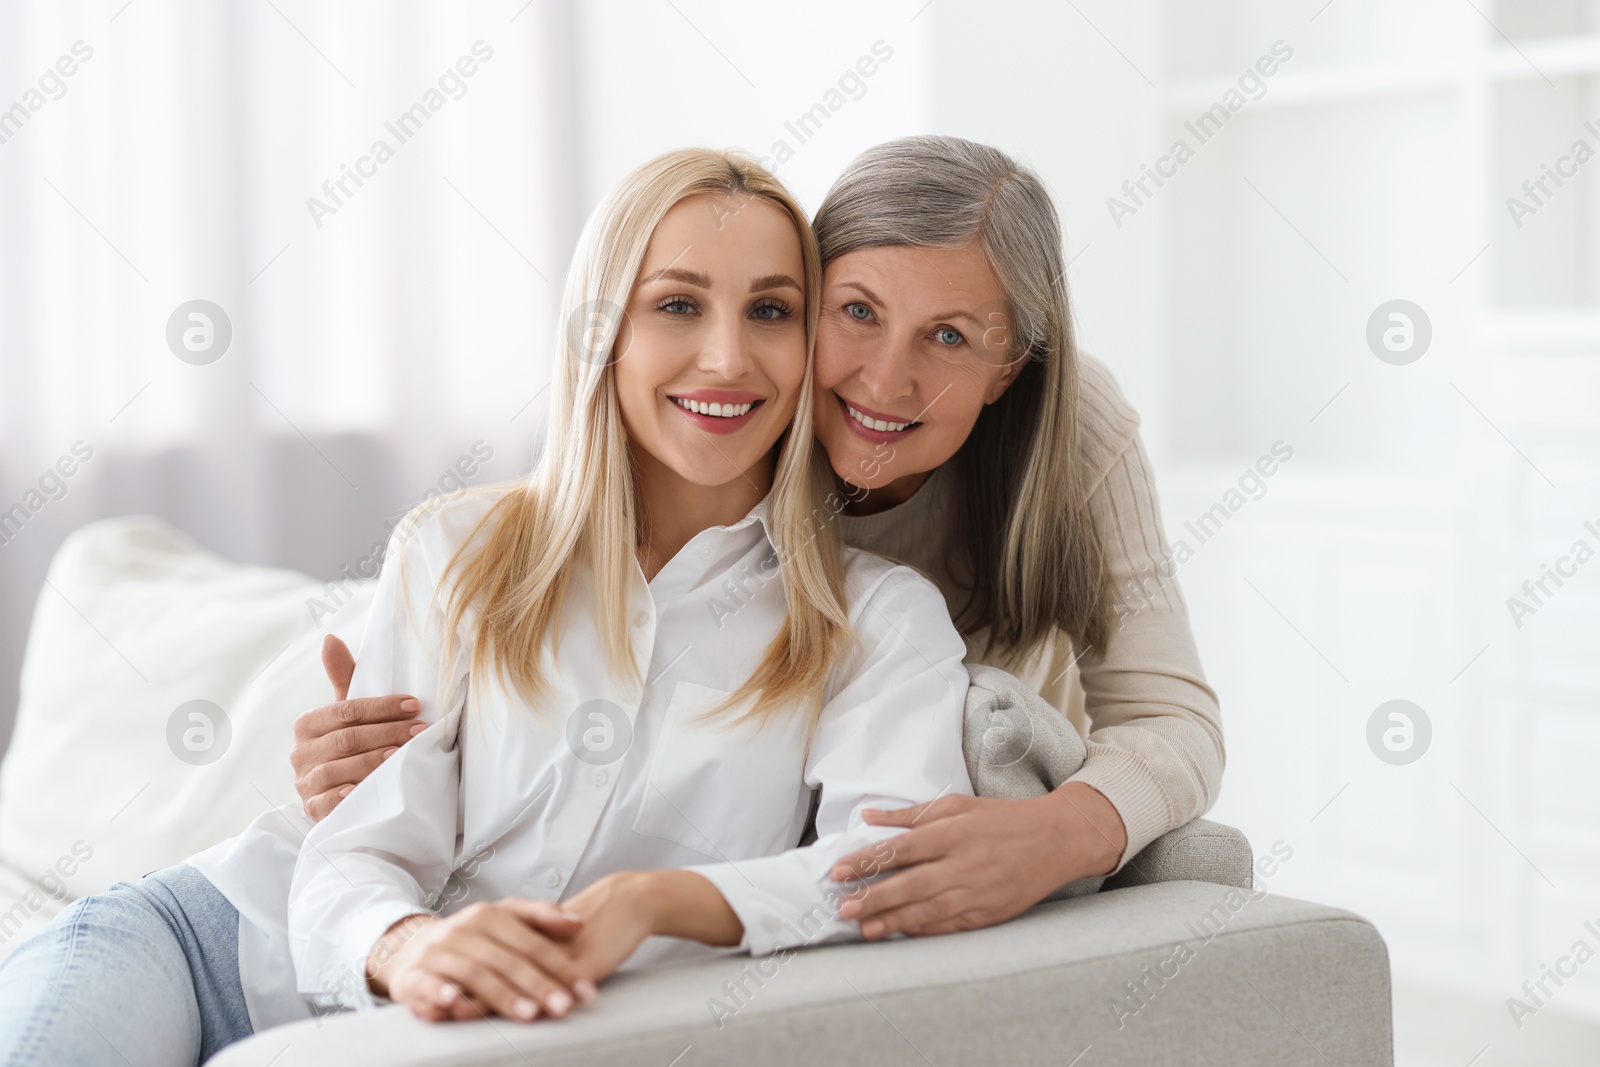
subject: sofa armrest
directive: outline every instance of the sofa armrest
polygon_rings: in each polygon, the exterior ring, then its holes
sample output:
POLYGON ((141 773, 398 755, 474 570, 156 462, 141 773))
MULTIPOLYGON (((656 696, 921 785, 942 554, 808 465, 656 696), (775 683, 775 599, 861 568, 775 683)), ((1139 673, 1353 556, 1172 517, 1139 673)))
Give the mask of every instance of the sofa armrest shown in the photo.
POLYGON ((1197 818, 1157 838, 1130 860, 1120 872, 1106 879, 1101 891, 1179 880, 1198 881, 1248 890, 1253 886, 1253 855, 1247 838, 1241 831, 1223 824, 1197 818))
POLYGON ((1045 901, 1056 901, 1117 889, 1175 881, 1196 881, 1248 890, 1253 887, 1253 857, 1247 838, 1237 829, 1203 819, 1196 819, 1157 838, 1137 854, 1116 875, 1084 877, 1068 883, 1047 896, 1045 901))
POLYGON ((1387 1067, 1394 1063, 1389 963, 1385 943, 1371 924, 1346 910, 1193 881, 1170 881, 1041 905, 1004 924, 942 936, 820 946, 756 959, 742 955, 619 974, 604 982, 600 999, 558 1021, 424 1024, 399 1007, 339 1015, 268 1030, 221 1052, 211 1067, 308 1067, 366 1062, 411 1067, 632 1067, 639 1065, 813 1067, 820 1062, 915 1067, 950 1064, 1146 1067, 1152 1064, 1228 1064, 1232 1067, 1387 1067))

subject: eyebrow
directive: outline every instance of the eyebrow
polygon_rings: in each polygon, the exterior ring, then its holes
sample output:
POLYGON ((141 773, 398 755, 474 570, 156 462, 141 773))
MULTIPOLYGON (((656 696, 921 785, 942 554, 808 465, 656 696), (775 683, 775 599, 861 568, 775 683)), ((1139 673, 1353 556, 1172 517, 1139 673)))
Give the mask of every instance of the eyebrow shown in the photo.
MULTIPOLYGON (((970 311, 962 310, 951 310, 931 316, 932 319, 945 320, 959 318, 963 318, 979 325, 983 325, 982 320, 970 311)), ((881 305, 885 302, 866 285, 853 281, 845 281, 837 284, 846 287, 856 289, 870 300, 881 305)))
POLYGON ((712 288, 712 283, 710 277, 703 273, 678 268, 668 267, 649 276, 644 279, 646 283, 664 279, 680 281, 706 289, 712 288))
POLYGON ((863 284, 853 281, 846 281, 839 284, 845 287, 853 288, 859 291, 869 299, 879 304, 884 304, 883 300, 869 288, 863 284))
POLYGON ((750 286, 750 292, 754 293, 772 289, 788 287, 803 292, 803 288, 792 276, 782 273, 774 273, 755 279, 750 286))
MULTIPOLYGON (((662 280, 676 280, 708 290, 714 288, 710 277, 704 273, 678 268, 668 267, 645 278, 646 283, 662 280)), ((774 273, 752 280, 749 292, 754 293, 779 288, 789 287, 803 292, 803 288, 792 276, 782 273, 774 273)))

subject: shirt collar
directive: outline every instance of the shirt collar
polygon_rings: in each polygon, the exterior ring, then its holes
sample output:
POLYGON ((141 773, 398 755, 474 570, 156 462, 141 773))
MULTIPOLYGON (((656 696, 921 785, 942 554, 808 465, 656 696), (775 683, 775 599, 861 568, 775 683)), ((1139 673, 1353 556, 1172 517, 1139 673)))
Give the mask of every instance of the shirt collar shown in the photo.
POLYGON ((696 536, 691 543, 711 544, 714 548, 713 560, 726 551, 730 539, 737 538, 740 543, 745 543, 747 538, 762 537, 772 546, 777 545, 773 535, 772 495, 771 490, 752 507, 742 519, 729 525, 708 528, 696 536))
POLYGON ((756 541, 764 540, 774 554, 776 542, 772 535, 771 495, 770 491, 738 521, 728 525, 709 527, 696 534, 680 551, 648 584, 658 602, 674 599, 704 581, 709 572, 725 566, 729 554, 740 555, 749 551, 756 541))
POLYGON ((731 532, 743 529, 759 521, 770 540, 771 536, 770 514, 772 494, 770 489, 750 510, 745 517, 733 524, 727 526, 710 528, 731 532))

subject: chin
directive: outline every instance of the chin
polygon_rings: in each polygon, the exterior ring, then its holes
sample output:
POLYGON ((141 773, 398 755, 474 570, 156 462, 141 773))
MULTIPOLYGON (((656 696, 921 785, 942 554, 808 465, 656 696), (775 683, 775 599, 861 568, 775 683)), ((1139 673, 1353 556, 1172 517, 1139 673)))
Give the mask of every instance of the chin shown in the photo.
POLYGON ((745 473, 758 461, 730 453, 712 452, 703 456, 688 454, 677 456, 667 465, 687 483, 709 489, 720 487, 744 479, 745 473))
POLYGON ((847 463, 842 466, 835 465, 833 469, 836 476, 849 485, 858 489, 870 491, 880 489, 891 483, 894 479, 881 470, 876 477, 867 477, 864 470, 856 463, 847 463))

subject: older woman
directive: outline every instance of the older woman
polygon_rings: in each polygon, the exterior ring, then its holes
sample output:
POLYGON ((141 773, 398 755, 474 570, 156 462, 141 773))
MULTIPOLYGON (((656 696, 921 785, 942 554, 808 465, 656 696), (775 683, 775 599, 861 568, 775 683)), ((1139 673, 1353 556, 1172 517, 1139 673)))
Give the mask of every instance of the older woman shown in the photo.
MULTIPOLYGON (((952 796, 874 818, 912 829, 897 839, 889 866, 901 869, 840 910, 868 936, 940 934, 1012 918, 1074 878, 1113 873, 1156 837, 1207 811, 1216 797, 1225 760, 1217 700, 1204 679, 1164 536, 1136 415, 1103 364, 1076 351, 1058 220, 1040 179, 994 148, 951 137, 911 137, 879 145, 860 156, 834 185, 814 220, 825 268, 822 316, 816 340, 816 432, 829 454, 838 484, 837 519, 847 542, 922 568, 938 584, 969 645, 969 660, 1004 667, 1026 680, 1088 735, 1082 770, 1050 794, 1032 801, 952 796)), ((308 815, 319 819, 418 728, 406 696, 342 700, 353 663, 345 646, 330 637, 323 657, 341 700, 299 718, 293 760, 308 815)), ((842 861, 835 877, 883 866, 882 858, 864 855, 842 861)))

